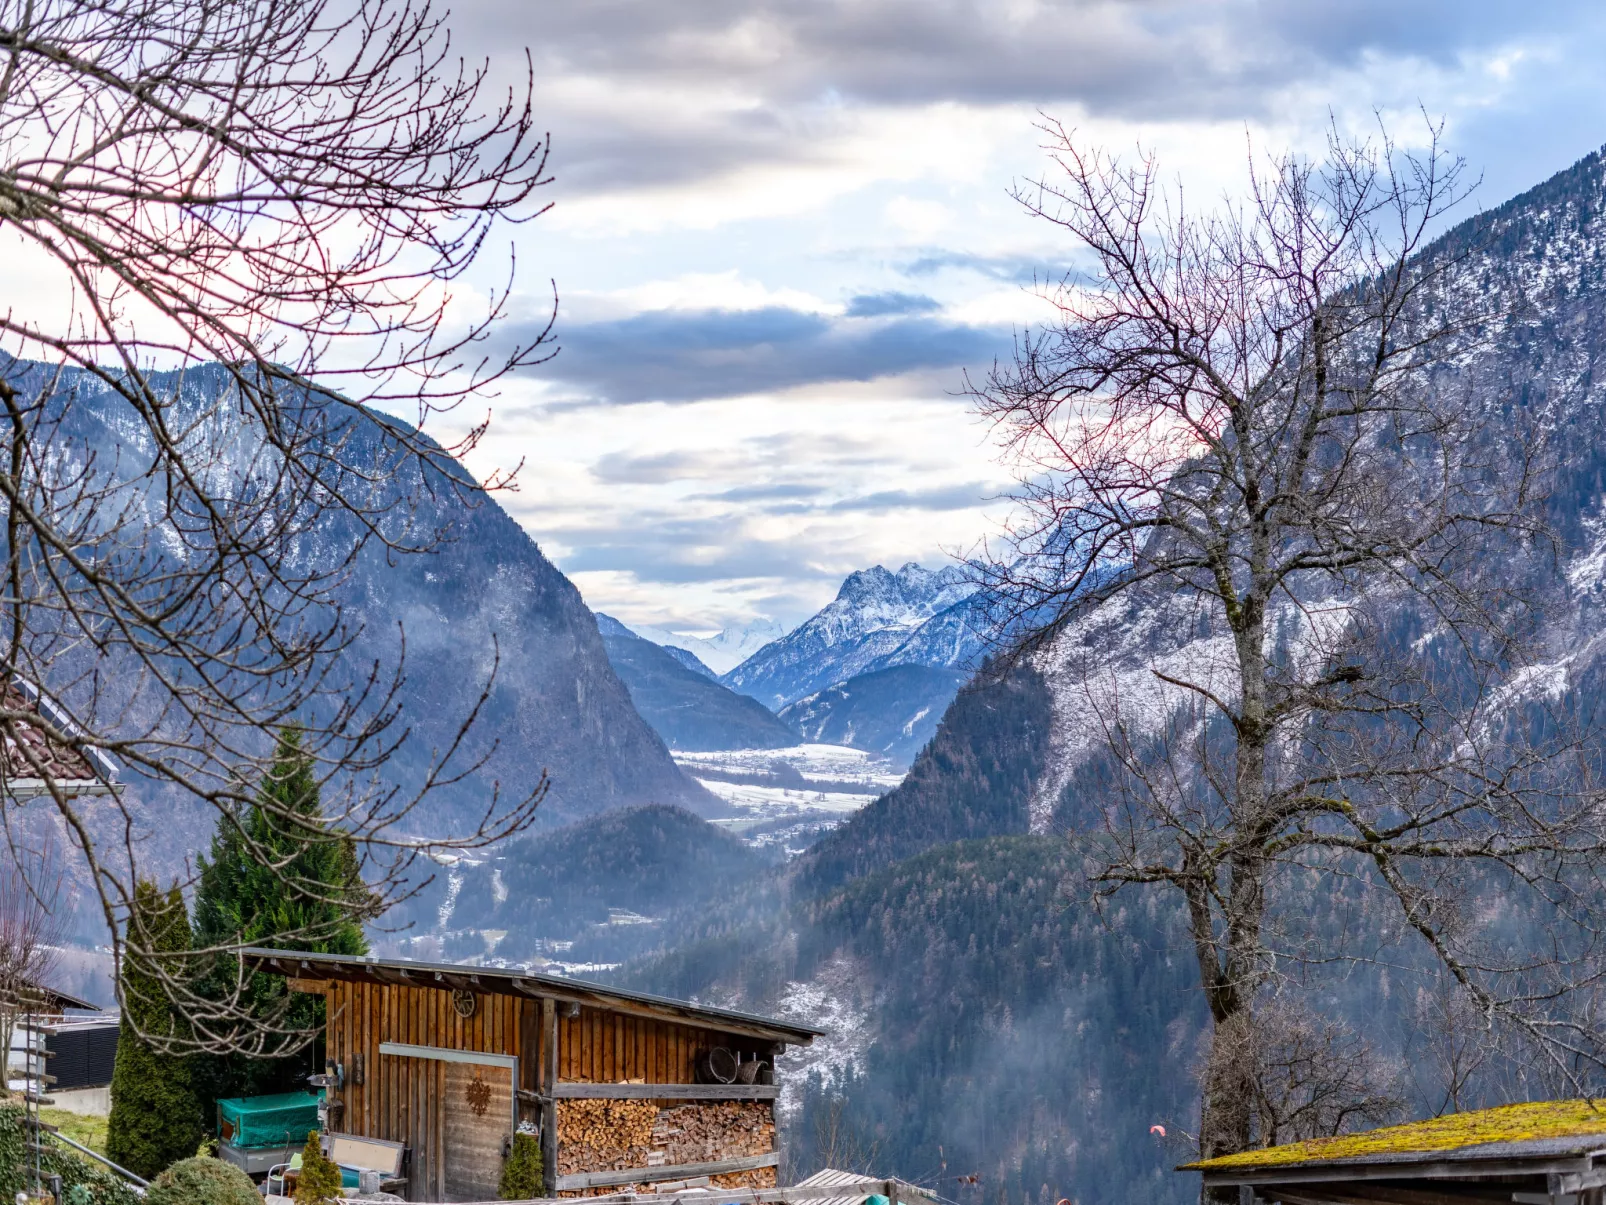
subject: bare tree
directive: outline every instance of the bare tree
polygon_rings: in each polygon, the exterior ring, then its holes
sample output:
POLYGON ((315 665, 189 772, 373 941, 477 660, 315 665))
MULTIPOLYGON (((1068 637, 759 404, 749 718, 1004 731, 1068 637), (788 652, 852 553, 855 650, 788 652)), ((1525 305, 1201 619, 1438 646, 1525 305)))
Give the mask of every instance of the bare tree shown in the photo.
MULTIPOLYGON (((491 94, 488 70, 454 61, 441 17, 407 0, 0 0, 0 255, 39 282, 39 293, 0 315, 0 499, 5 521, 0 676, 13 686, 0 710, 6 755, 0 807, 8 832, 46 823, 68 834, 79 879, 94 887, 119 956, 143 848, 138 838, 153 814, 200 805, 230 820, 243 815, 272 760, 274 732, 293 721, 318 768, 330 823, 282 809, 273 828, 355 847, 376 901, 394 900, 420 854, 488 843, 526 823, 545 785, 534 771, 455 834, 423 827, 418 806, 432 789, 473 769, 460 750, 472 714, 421 785, 385 783, 384 762, 406 733, 395 710, 401 667, 362 664, 347 656, 360 629, 340 606, 340 584, 367 549, 396 557, 430 549, 447 534, 423 503, 446 495, 470 502, 503 479, 476 484, 455 463, 485 429, 478 415, 445 447, 423 431, 432 416, 483 397, 498 380, 547 356, 546 330, 492 344, 511 292, 511 257, 488 254, 501 225, 535 216, 547 147, 532 125, 528 78, 503 97, 491 94), (105 795, 112 764, 121 764, 122 794, 105 795)), ((167 986, 187 1020, 185 1040, 212 1050, 283 1048, 286 1036, 229 1000, 203 999, 174 971, 167 986)), ((295 860, 255 845, 242 828, 246 848, 303 896, 349 891, 290 879, 295 860)), ((218 950, 195 950, 194 965, 211 966, 218 950)))
MULTIPOLYGON (((1268 1032, 1255 1014, 1284 985, 1279 968, 1366 955, 1327 913, 1350 883, 1382 897, 1488 1026, 1526 1043, 1577 1087, 1603 1057, 1588 1014, 1601 979, 1596 905, 1602 837, 1586 737, 1522 686, 1545 594, 1540 445, 1491 423, 1446 369, 1450 357, 1483 347, 1500 326, 1488 300, 1458 286, 1456 259, 1425 248, 1438 219, 1463 196, 1462 167, 1431 143, 1421 155, 1332 135, 1324 163, 1285 157, 1252 168, 1247 202, 1201 217, 1158 187, 1152 160, 1125 166, 1046 125, 1056 173, 1016 196, 1085 251, 1092 270, 1044 290, 1060 318, 1019 341, 1016 358, 973 391, 981 411, 1003 431, 1023 482, 1019 518, 987 575, 1022 655, 1054 662, 1087 755, 1066 790, 1092 840, 1090 879, 1102 893, 1145 884, 1178 891, 1216 1037, 1203 1077, 1202 1153, 1208 1157, 1346 1120, 1341 1112, 1293 1125, 1255 1080, 1266 1059, 1243 1055, 1268 1032), (1475 918, 1480 892, 1522 903, 1547 945, 1508 940, 1475 918)), ((1339 1084, 1335 1096, 1384 1099, 1364 1084, 1339 1084)), ((1386 910, 1370 913, 1374 950, 1386 910)))
POLYGON ((8 1072, 17 1019, 25 1014, 51 1012, 48 999, 49 979, 56 966, 65 925, 58 910, 60 865, 47 846, 43 851, 13 848, 0 868, 0 1069, 8 1072))

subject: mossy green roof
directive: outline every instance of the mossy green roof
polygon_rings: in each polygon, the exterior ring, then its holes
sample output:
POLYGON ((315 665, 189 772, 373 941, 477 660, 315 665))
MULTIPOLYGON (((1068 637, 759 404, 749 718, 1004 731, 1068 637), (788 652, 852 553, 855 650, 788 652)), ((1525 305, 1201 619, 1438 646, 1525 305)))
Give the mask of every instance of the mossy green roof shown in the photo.
POLYGON ((1249 1170, 1294 1165, 1451 1152, 1487 1144, 1606 1135, 1606 1098, 1522 1103, 1461 1113, 1354 1134, 1305 1141, 1218 1157, 1185 1165, 1184 1170, 1215 1171, 1249 1170))

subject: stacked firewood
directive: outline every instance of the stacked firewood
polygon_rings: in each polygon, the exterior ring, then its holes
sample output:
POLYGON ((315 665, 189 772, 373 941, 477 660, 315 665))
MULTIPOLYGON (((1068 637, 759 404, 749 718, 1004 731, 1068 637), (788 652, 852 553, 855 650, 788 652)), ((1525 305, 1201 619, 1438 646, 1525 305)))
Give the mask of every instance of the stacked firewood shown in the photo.
POLYGON ((688 1185, 699 1187, 765 1189, 776 1187, 778 1182, 777 1169, 772 1167, 698 1178, 694 1181, 666 1184, 662 1182, 645 1182, 633 1185, 599 1187, 580 1190, 566 1190, 559 1193, 560 1198, 579 1198, 608 1196, 631 1191, 643 1194, 658 1194, 681 1191, 688 1185))
POLYGON ((773 1113, 769 1102, 743 1101, 694 1103, 663 1108, 651 1101, 588 1100, 562 1100, 558 1102, 558 1174, 567 1175, 583 1172, 695 1164, 769 1153, 776 1147, 773 1113))
POLYGON ((767 1153, 775 1149, 775 1127, 769 1102, 730 1101, 690 1104, 664 1109, 659 1113, 652 1135, 653 1149, 663 1152, 663 1163, 671 1165, 694 1164, 767 1153))
POLYGON ((557 1101, 558 1123, 558 1172, 563 1175, 586 1171, 617 1170, 645 1166, 660 1108, 652 1101, 581 1099, 557 1101))
POLYGON ((730 1189, 744 1188, 757 1189, 767 1189, 776 1187, 778 1182, 777 1168, 767 1167, 738 1172, 724 1173, 711 1177, 711 1183, 714 1187, 730 1189))

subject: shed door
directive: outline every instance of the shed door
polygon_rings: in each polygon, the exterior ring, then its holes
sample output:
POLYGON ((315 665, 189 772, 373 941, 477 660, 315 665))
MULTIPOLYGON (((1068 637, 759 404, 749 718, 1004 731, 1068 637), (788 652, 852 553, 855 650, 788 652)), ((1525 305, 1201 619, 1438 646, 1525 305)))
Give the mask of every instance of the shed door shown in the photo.
POLYGON ((514 1110, 513 1068, 502 1066, 448 1061, 444 1068, 444 1090, 440 1104, 443 1140, 444 1200, 450 1202, 493 1201, 498 1198, 504 1146, 512 1137, 514 1110))

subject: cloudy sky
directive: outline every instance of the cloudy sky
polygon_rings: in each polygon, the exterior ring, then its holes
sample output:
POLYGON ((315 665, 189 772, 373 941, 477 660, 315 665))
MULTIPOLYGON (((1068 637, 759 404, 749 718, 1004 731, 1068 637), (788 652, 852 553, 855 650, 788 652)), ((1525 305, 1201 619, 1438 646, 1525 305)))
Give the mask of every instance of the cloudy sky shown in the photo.
POLYGON ((519 491, 501 499, 595 606, 630 622, 703 632, 765 616, 794 623, 828 600, 844 574, 875 562, 939 564, 997 527, 1009 481, 962 395, 964 370, 983 371, 1042 310, 1031 282, 1066 269, 1068 248, 1009 201, 1008 188, 1045 170, 1037 123, 1045 113, 1113 150, 1153 149, 1168 176, 1215 197, 1238 186, 1247 137, 1264 148, 1318 149, 1328 117, 1357 131, 1382 116, 1404 142, 1421 134, 1420 108, 1445 120, 1449 142, 1484 179, 1467 212, 1498 204, 1606 142, 1606 5, 1545 0, 1237 0, 460 0, 451 19, 458 46, 511 76, 532 56, 540 119, 552 134, 551 213, 517 231, 519 323, 541 322, 556 280, 560 355, 496 399, 491 436, 472 461, 479 472, 523 461, 519 491))

